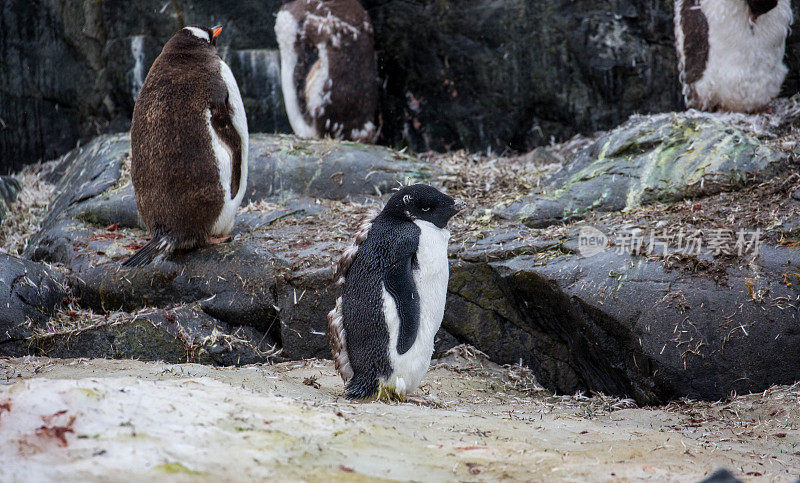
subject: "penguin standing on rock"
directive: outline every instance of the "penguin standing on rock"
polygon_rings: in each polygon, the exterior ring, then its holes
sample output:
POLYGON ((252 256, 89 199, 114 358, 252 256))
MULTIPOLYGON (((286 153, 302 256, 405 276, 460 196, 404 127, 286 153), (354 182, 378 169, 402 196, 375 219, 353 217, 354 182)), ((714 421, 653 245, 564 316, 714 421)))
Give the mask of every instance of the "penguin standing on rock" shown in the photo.
POLYGON ((337 278, 343 289, 334 309, 328 314, 329 334, 335 366, 346 384, 346 398, 361 399, 384 395, 403 397, 418 388, 429 367, 436 333, 443 319, 449 274, 447 250, 450 233, 446 227, 449 219, 465 207, 463 202, 457 201, 430 186, 418 184, 404 187, 394 194, 380 213, 370 215, 357 233, 352 247, 345 251, 339 263, 337 278))
POLYGON ((305 138, 319 138, 327 136, 337 139, 373 143, 379 134, 375 119, 378 101, 377 66, 374 49, 373 30, 369 16, 357 0, 296 0, 283 6, 277 16, 275 30, 281 56, 281 79, 285 108, 295 135, 305 138))
POLYGON ((169 40, 147 75, 134 109, 131 133, 132 151, 131 174, 139 214, 153 238, 122 265, 137 266, 148 264, 159 255, 167 255, 175 249, 186 249, 219 241, 231 231, 237 209, 245 193, 248 168, 248 131, 244 108, 237 84, 230 69, 217 54, 216 39, 222 29, 191 26, 182 29, 169 40))
POLYGON ((675 33, 682 90, 687 107, 708 111, 719 110, 750 113, 764 110, 770 101, 778 95, 788 70, 783 63, 786 39, 792 19, 790 0, 675 0, 675 33))

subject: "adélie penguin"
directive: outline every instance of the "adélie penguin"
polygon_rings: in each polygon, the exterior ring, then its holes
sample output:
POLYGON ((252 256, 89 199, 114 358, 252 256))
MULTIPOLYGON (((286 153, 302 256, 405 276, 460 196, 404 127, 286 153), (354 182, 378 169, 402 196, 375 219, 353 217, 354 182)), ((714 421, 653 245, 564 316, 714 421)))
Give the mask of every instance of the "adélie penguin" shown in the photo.
POLYGON ((434 345, 434 337, 443 319, 449 274, 447 250, 450 233, 447 227, 448 220, 465 207, 464 202, 458 201, 430 186, 418 184, 404 187, 394 194, 379 214, 371 213, 356 233, 352 246, 343 253, 337 271, 337 280, 342 286, 342 292, 333 310, 328 314, 329 336, 335 365, 346 384, 346 398, 363 399, 375 396, 402 397, 413 392, 420 384, 429 367, 434 345))
POLYGON ((709 111, 757 112, 765 109, 770 101, 779 94, 788 70, 783 61, 786 40, 792 20, 791 0, 676 0, 674 20, 676 46, 682 90, 687 107, 709 111))
POLYGON ((243 102, 235 79, 230 69, 217 54, 216 40, 222 29, 191 26, 182 29, 169 40, 149 71, 134 108, 131 132, 132 153, 131 174, 139 214, 153 237, 148 243, 124 262, 122 266, 139 266, 149 263, 160 255, 167 255, 176 249, 187 249, 219 241, 231 231, 237 209, 245 193, 248 168, 248 131, 243 102))

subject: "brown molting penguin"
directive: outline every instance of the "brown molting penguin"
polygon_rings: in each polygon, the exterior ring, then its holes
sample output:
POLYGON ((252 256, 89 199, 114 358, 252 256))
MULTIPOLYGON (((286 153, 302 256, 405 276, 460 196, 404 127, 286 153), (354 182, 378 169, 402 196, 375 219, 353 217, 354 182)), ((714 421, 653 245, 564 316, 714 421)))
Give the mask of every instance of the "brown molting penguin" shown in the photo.
POLYGON ((683 95, 688 108, 742 112, 755 112, 765 109, 768 103, 777 96, 788 71, 783 62, 786 39, 792 19, 790 0, 675 0, 675 33, 683 95))
POLYGON ((325 136, 368 143, 374 142, 378 133, 375 121, 378 100, 377 67, 374 50, 373 31, 369 16, 357 0, 296 0, 283 6, 277 16, 275 30, 280 50, 282 87, 286 111, 295 134, 304 138, 320 138, 325 136))
POLYGON ((131 174, 139 213, 153 238, 122 265, 137 266, 149 263, 156 257, 176 249, 193 248, 228 234, 232 228, 236 211, 244 195, 247 180, 248 142, 247 120, 238 87, 230 69, 217 55, 216 38, 222 29, 191 26, 181 30, 170 39, 148 73, 134 108, 131 132, 132 152, 131 174))

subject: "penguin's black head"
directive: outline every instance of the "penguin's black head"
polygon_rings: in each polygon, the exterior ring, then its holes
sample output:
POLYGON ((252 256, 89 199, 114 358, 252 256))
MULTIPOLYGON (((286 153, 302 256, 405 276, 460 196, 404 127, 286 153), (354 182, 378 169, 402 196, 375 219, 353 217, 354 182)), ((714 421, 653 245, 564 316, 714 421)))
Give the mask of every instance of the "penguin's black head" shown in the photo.
POLYGON ((217 26, 210 28, 194 25, 182 28, 173 38, 179 41, 181 45, 190 46, 216 46, 216 40, 222 30, 222 26, 217 26))
POLYGON ((403 187, 392 196, 383 210, 383 214, 396 218, 411 221, 421 220, 430 222, 439 228, 445 228, 450 218, 465 208, 464 202, 458 201, 430 186, 422 184, 417 184, 403 187))
POLYGON ((747 2, 751 12, 751 18, 754 20, 760 16, 770 11, 776 7, 778 3, 778 0, 747 0, 747 2))

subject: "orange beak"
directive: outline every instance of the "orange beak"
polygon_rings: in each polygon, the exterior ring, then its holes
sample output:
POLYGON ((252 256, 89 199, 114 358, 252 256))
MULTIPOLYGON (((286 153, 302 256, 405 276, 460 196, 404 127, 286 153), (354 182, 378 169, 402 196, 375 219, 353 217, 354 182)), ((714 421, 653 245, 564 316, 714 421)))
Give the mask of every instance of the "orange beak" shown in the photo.
POLYGON ((219 36, 219 35, 222 31, 222 26, 220 25, 212 28, 213 38, 215 38, 219 36))

